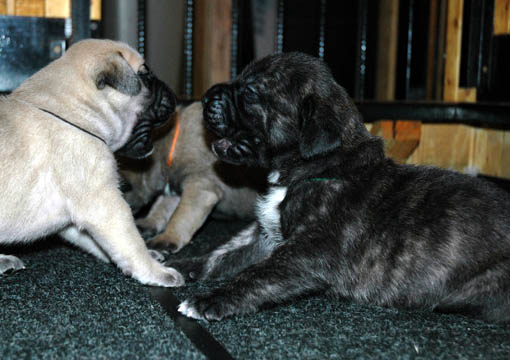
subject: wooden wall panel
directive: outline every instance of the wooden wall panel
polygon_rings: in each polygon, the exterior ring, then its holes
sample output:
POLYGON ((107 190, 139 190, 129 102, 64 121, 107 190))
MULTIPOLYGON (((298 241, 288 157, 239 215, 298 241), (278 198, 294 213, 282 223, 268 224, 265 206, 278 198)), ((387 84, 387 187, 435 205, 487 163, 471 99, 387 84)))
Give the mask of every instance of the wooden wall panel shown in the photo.
POLYGON ((510 0, 495 0, 494 17, 494 34, 499 35, 510 34, 510 0))
POLYGON ((408 160, 408 163, 439 166, 444 168, 455 169, 459 171, 464 171, 469 165, 469 160, 471 156, 473 136, 473 128, 462 125, 440 124, 423 124, 421 131, 421 138, 419 146, 408 160))
MULTIPOLYGON (((71 0, 0 0, 0 15, 23 16, 51 17, 58 18, 67 18, 71 17, 71 0)), ((101 20, 101 0, 91 0, 91 20, 101 20)))
POLYGON ((463 101, 476 101, 476 88, 460 89, 459 87, 461 53, 462 33, 463 11, 463 0, 448 0, 447 17, 446 42, 446 57, 445 59, 443 100, 452 102, 463 101))
POLYGON ((398 22, 399 0, 380 0, 379 9, 379 27, 377 43, 377 65, 376 74, 377 72, 376 83, 375 96, 377 100, 394 100, 395 96, 396 63, 397 55, 398 31, 398 22))
POLYGON ((0 0, 0 15, 19 16, 44 16, 45 10, 45 0, 0 0))
MULTIPOLYGON (((101 6, 102 0, 91 0, 91 7, 90 12, 91 20, 100 20, 101 18, 101 6)), ((107 1, 109 0, 105 0, 107 1)))
POLYGON ((196 0, 195 7, 195 35, 193 47, 194 61, 194 67, 193 71, 194 75, 193 94, 194 98, 201 98, 207 89, 215 83, 226 81, 230 79, 231 69, 231 32, 232 20, 231 16, 232 8, 232 0, 196 0))
POLYGON ((510 154, 510 132, 506 131, 501 131, 489 129, 476 129, 474 133, 473 150, 470 165, 473 169, 480 171, 483 174, 505 178, 510 178, 510 165, 508 161, 510 154))
MULTIPOLYGON (((433 165, 465 172, 474 172, 486 175, 510 178, 510 165, 504 156, 510 156, 510 132, 506 131, 477 128, 462 125, 442 124, 422 124, 421 136, 419 145, 407 161, 408 163, 433 165)), ((462 88, 458 87, 460 66, 463 0, 448 0, 446 51, 443 100, 450 102, 476 102, 477 98, 476 88, 462 88)))
POLYGON ((46 0, 46 17, 62 18, 66 18, 71 17, 71 5, 70 0, 46 0))

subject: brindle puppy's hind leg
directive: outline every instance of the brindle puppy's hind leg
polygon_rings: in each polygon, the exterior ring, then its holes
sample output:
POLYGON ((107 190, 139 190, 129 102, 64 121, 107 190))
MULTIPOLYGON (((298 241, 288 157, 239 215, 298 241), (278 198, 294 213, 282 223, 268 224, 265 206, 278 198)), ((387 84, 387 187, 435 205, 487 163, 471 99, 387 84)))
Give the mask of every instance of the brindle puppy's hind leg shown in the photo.
POLYGON ((255 312, 265 305, 281 303, 299 296, 326 290, 329 286, 326 280, 318 274, 325 274, 325 262, 317 261, 317 257, 310 258, 308 251, 303 251, 302 245, 296 244, 284 244, 275 250, 271 257, 246 269, 230 282, 208 294, 189 299, 180 304, 178 309, 182 314, 196 319, 219 320, 232 315, 255 312))

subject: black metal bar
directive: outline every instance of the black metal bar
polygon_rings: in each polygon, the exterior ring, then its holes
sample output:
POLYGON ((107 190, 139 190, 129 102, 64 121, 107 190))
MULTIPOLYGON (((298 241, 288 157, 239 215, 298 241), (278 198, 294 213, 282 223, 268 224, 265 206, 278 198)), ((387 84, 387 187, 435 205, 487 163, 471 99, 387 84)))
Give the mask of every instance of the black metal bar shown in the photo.
POLYGON ((493 46, 493 33, 494 11, 494 2, 488 1, 484 3, 483 25, 481 29, 482 35, 480 48, 479 71, 479 79, 477 79, 477 94, 478 100, 483 100, 488 92, 490 84, 489 67, 490 69, 492 61, 491 54, 491 50, 493 46))
POLYGON ((90 0, 72 0, 71 3, 72 32, 71 40, 71 44, 84 39, 90 38, 90 0))
POLYGON ((193 96, 193 40, 194 18, 194 0, 187 0, 186 3, 185 17, 184 24, 185 22, 184 39, 184 95, 190 100, 193 96))
POLYGON ((232 16, 231 39, 231 79, 233 79, 237 76, 238 72, 239 48, 239 0, 232 0, 232 16))
POLYGON ((485 127, 499 129, 510 129, 510 104, 506 103, 455 103, 433 102, 379 102, 364 101, 356 103, 366 122, 373 122, 381 119, 398 120, 419 120, 425 123, 456 123, 469 125, 479 127, 485 127))
POLYGON ((325 49, 325 34, 326 20, 326 16, 327 0, 321 0, 320 5, 320 9, 319 30, 319 42, 318 57, 323 60, 324 59, 325 49))
POLYGON ((276 43, 275 41, 276 46, 275 53, 282 53, 283 49, 284 35, 284 18, 285 0, 278 0, 277 19, 277 24, 276 43))
POLYGON ((414 0, 409 0, 408 19, 407 39, 406 58, 406 77, 405 75, 406 82, 405 86, 406 88, 406 98, 410 98, 409 97, 411 90, 411 82, 412 56, 413 52, 412 43, 413 38, 414 12, 414 0))
POLYGON ((357 74, 355 82, 354 97, 361 100, 364 99, 364 93, 366 77, 366 66, 367 60, 366 56, 367 48, 367 32, 368 10, 368 0, 359 0, 358 5, 358 35, 356 63, 356 68, 357 74))
POLYGON ((138 34, 137 39, 137 45, 138 51, 144 58, 146 51, 146 39, 147 35, 146 30, 146 0, 138 0, 138 5, 137 26, 137 30, 138 34))

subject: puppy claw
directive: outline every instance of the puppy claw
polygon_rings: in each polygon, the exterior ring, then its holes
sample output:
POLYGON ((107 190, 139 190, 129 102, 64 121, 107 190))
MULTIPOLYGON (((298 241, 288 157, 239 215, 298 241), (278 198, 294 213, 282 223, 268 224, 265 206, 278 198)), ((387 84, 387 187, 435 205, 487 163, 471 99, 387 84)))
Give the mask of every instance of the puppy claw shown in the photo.
POLYGON ((231 299, 224 296, 211 294, 209 295, 193 297, 193 299, 184 301, 179 305, 178 310, 180 312, 185 316, 199 320, 212 321, 219 321, 236 314, 246 313, 232 302, 231 299))
POLYGON ((160 263, 162 263, 165 261, 169 254, 169 252, 165 250, 159 250, 149 249, 149 254, 150 252, 151 257, 160 263))
POLYGON ((14 272, 20 270, 25 269, 25 266, 23 262, 18 258, 14 256, 8 255, 1 255, 0 253, 0 275, 7 273, 14 272))
POLYGON ((185 316, 191 318, 198 320, 206 320, 206 319, 202 317, 194 307, 194 306, 190 304, 188 300, 183 301, 178 307, 178 311, 185 316))

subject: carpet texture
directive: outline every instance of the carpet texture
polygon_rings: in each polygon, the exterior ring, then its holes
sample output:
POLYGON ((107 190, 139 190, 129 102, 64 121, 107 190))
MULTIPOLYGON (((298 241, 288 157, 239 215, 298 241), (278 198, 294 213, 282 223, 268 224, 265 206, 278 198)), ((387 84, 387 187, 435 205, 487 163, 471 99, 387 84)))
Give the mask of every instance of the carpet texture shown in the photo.
MULTIPOLYGON (((76 249, 62 244, 58 239, 53 238, 26 248, 0 248, 0 253, 16 254, 25 262, 26 270, 0 277, 0 359, 38 358, 57 359, 63 358, 102 359, 202 359, 206 357, 185 335, 159 303, 150 296, 148 288, 123 275, 112 265, 103 263, 76 249)), ((421 311, 402 311, 329 299, 324 296, 314 296, 253 314, 235 317, 221 322, 200 323, 235 359, 359 359, 364 358, 403 359, 510 359, 510 325, 494 325, 454 315, 443 315, 421 311)), ((212 221, 206 224, 192 243, 177 255, 170 255, 180 257, 207 252, 226 240, 247 224, 212 221)), ((220 285, 213 282, 191 284, 185 287, 170 290, 180 300, 220 285)))

